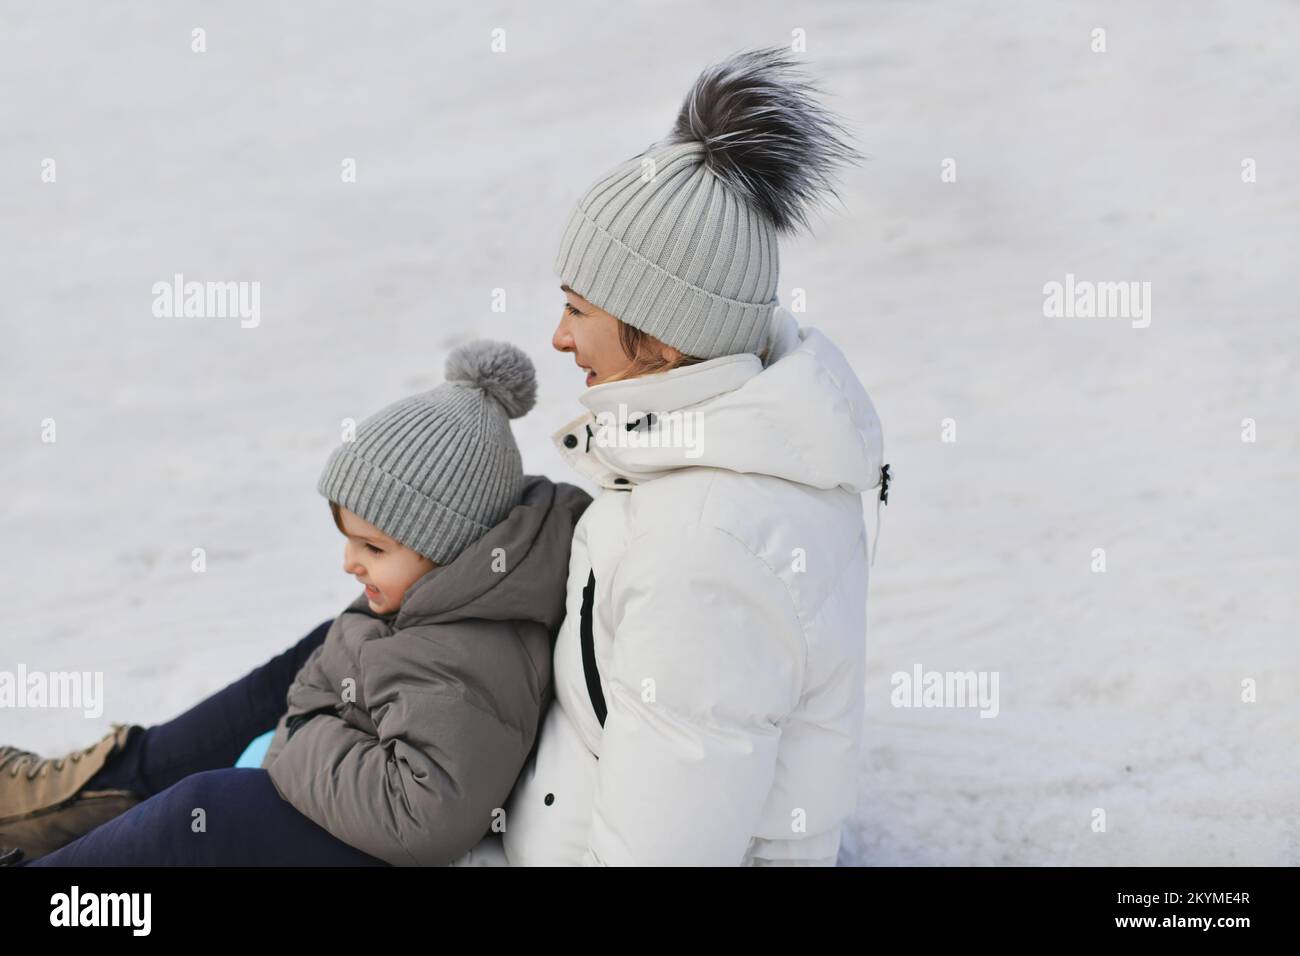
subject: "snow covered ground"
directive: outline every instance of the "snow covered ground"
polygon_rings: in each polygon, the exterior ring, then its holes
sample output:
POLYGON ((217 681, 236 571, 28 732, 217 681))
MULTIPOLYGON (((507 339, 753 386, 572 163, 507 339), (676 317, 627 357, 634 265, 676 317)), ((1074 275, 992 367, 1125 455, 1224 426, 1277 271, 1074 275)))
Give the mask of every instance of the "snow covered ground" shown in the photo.
POLYGON ((113 721, 162 722, 277 653, 356 596, 326 505, 313 488, 341 421, 438 382, 451 347, 484 334, 521 343, 538 362, 542 400, 516 427, 528 469, 571 481, 546 436, 578 411, 581 374, 548 344, 564 300, 550 269, 568 209, 595 176, 664 134, 697 71, 738 48, 783 43, 805 30, 808 66, 871 160, 846 174, 838 205, 782 250, 781 297, 806 289, 805 323, 823 328, 848 352, 881 413, 894 480, 870 589, 868 699, 860 799, 840 860, 860 864, 1300 864, 1300 674, 1297 635, 1300 339, 1295 288, 1300 245, 1300 136, 1295 103, 1300 5, 1270 0, 1250 4, 696 3, 608 4, 189 3, 49 3, 0 6, 0 310, 0 579, 6 613, 0 669, 103 671, 104 714, 25 708, 0 711, 0 740, 55 754, 94 741, 113 721), (189 279, 260 281, 260 321, 154 317, 152 285, 179 273, 189 279), (997 672, 999 713, 891 706, 891 674, 925 670, 997 672), (1045 317, 1043 284, 1067 277, 1096 282, 1150 282, 1150 319, 1045 317), (206 29, 206 53, 191 52, 193 27, 206 29), (494 28, 505 30, 506 53, 489 52, 494 28), (340 181, 344 159, 356 159, 357 182, 340 181), (206 549, 207 573, 190 571, 197 547, 206 549), (57 442, 41 441, 43 419, 55 420, 57 442))

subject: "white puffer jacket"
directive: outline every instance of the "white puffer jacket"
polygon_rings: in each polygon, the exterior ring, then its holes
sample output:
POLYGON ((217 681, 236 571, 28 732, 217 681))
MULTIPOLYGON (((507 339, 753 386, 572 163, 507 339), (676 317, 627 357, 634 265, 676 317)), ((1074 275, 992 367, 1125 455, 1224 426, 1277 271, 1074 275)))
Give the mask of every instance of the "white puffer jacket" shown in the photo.
POLYGON ((869 397, 840 351, 816 329, 800 328, 791 313, 778 306, 768 366, 751 354, 726 356, 654 376, 593 386, 580 397, 589 412, 555 435, 561 454, 604 489, 576 526, 569 568, 566 614, 554 652, 555 695, 538 742, 507 803, 503 838, 491 836, 461 861, 471 866, 495 855, 515 865, 630 864, 736 865, 835 864, 843 820, 855 809, 864 705, 865 610, 869 559, 861 493, 882 487, 882 427, 869 397))

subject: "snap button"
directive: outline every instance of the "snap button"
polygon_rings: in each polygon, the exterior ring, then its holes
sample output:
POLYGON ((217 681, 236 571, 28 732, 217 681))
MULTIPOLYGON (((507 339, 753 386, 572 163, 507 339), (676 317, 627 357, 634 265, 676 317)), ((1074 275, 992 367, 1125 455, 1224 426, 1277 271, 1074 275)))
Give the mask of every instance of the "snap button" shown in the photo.
POLYGON ((568 434, 564 437, 563 442, 564 446, 571 449, 575 447, 578 443, 576 436, 572 434, 568 434))
POLYGON ((545 805, 549 806, 554 803, 555 798, 553 793, 549 793, 545 796, 544 801, 545 805))

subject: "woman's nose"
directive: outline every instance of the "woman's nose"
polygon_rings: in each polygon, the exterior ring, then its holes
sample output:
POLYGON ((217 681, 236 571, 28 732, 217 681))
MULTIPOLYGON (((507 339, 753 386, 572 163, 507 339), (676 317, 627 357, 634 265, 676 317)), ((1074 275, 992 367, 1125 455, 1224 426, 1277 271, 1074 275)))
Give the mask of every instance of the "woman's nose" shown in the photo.
POLYGON ((560 321, 553 335, 552 342, 553 348, 558 351, 565 352, 569 352, 574 350, 573 338, 568 326, 568 318, 566 314, 560 321))

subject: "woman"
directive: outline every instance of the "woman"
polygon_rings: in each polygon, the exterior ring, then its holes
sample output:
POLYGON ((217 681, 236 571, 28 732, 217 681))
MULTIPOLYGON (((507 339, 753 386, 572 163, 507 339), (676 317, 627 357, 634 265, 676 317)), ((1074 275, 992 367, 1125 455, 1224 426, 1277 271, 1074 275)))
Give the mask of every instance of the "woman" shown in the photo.
POLYGON ((554 654, 556 693, 533 756, 510 797, 503 834, 490 836, 458 864, 835 864, 843 821, 855 806, 863 714, 867 540, 860 493, 885 486, 880 424, 869 398, 840 351, 819 331, 801 328, 777 300, 777 233, 794 228, 832 163, 853 153, 833 136, 836 127, 786 73, 791 64, 778 49, 737 55, 699 77, 667 139, 597 179, 573 211, 555 264, 568 302, 552 342, 586 373, 585 412, 554 435, 562 456, 604 490, 577 524, 570 561, 566 613, 554 654))

